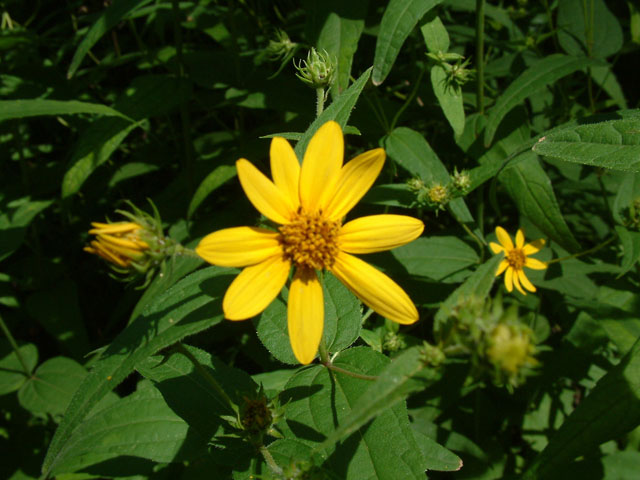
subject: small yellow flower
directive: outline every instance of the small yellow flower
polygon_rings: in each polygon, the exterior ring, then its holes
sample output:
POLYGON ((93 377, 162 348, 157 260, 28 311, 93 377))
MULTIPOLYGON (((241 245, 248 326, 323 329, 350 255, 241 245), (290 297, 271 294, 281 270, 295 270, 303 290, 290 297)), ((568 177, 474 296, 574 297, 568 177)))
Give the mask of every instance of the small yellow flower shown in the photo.
POLYGON ((417 309, 406 293, 386 275, 351 254, 363 254, 392 249, 412 241, 422 233, 424 226, 420 220, 402 215, 372 215, 342 223, 344 217, 356 204, 371 186, 381 171, 386 153, 380 148, 364 152, 343 166, 344 142, 341 128, 335 121, 324 123, 310 141, 301 166, 291 146, 284 138, 276 137, 271 141, 270 156, 272 182, 244 158, 236 162, 239 180, 248 198, 263 215, 281 226, 276 231, 253 227, 237 227, 220 230, 203 238, 195 251, 207 262, 221 266, 245 267, 230 285, 223 299, 223 310, 226 318, 233 320, 247 319, 260 313, 273 301, 287 281, 291 267, 295 269, 288 296, 288 331, 293 353, 302 364, 310 363, 315 356, 322 336, 324 320, 323 290, 317 274, 317 270, 328 270, 347 286, 362 302, 383 316, 401 324, 411 324, 418 320, 417 309))
POLYGON ((144 228, 138 224, 133 222, 124 222, 106 223, 92 222, 93 229, 89 230, 89 234, 95 235, 95 239, 91 241, 90 246, 83 247, 85 251, 99 256, 118 267, 125 268, 129 267, 133 261, 139 260, 144 257, 145 253, 149 248, 149 244, 141 238, 144 228))
POLYGON ((505 285, 507 290, 511 293, 514 285, 523 295, 527 295, 523 288, 534 293, 536 289, 526 276, 523 269, 525 267, 536 270, 542 270, 547 268, 547 264, 539 260, 528 257, 538 252, 545 243, 545 239, 540 239, 525 245, 525 239, 523 231, 520 229, 517 231, 514 245, 509 235, 503 228, 498 226, 495 233, 500 244, 490 241, 490 248, 496 254, 503 252, 505 257, 500 264, 496 273, 496 277, 506 271, 505 278, 505 285))

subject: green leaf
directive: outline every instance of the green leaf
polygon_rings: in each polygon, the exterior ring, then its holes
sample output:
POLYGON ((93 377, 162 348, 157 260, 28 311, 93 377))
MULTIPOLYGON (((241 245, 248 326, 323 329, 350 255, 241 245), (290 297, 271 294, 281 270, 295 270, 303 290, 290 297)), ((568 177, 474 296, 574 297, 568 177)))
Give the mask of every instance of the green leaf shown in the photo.
POLYGON ((630 220, 630 208, 636 198, 640 198, 640 174, 638 173, 631 174, 625 173, 621 182, 616 190, 616 195, 613 204, 612 209, 613 217, 617 223, 624 225, 630 220))
POLYGON ((78 114, 97 114, 107 116, 116 116, 129 122, 133 122, 133 120, 124 114, 116 110, 105 105, 69 100, 31 99, 21 99, 19 100, 0 100, 0 122, 8 119, 32 117, 37 116, 63 115, 78 114))
POLYGON ((71 78, 77 70, 85 56, 104 34, 116 25, 128 14, 140 7, 151 2, 153 0, 119 0, 114 2, 111 6, 104 10, 89 30, 75 52, 68 69, 67 74, 67 78, 71 78))
POLYGON ((475 250, 457 237, 449 236, 433 236, 428 238, 422 237, 408 244, 393 250, 392 254, 405 268, 409 274, 425 277, 435 281, 442 281, 452 275, 478 263, 479 257, 475 250))
POLYGON ((431 83, 437 99, 449 123, 454 130, 454 134, 457 138, 463 133, 465 126, 465 113, 464 113, 462 92, 460 88, 453 85, 448 85, 448 76, 444 68, 439 65, 434 65, 431 70, 431 83))
POLYGON ((89 350, 89 343, 80 308, 77 288, 75 282, 63 280, 45 290, 37 291, 28 297, 25 304, 27 312, 51 335, 58 341, 62 348, 76 358, 82 358, 89 350))
MULTIPOLYGON (((635 118, 622 119, 569 127, 541 137, 533 147, 534 153, 572 162, 618 170, 640 172, 640 118, 636 114, 635 118)), ((640 111, 634 109, 635 114, 640 111)))
POLYGON ((522 154, 526 159, 504 170, 498 177, 516 204, 521 214, 526 216, 532 223, 551 239, 569 251, 578 251, 580 247, 566 223, 558 205, 551 182, 535 155, 522 154))
POLYGON ((191 218, 202 202, 214 191, 236 175, 236 169, 235 165, 219 165, 201 182, 194 194, 188 208, 187 218, 191 218))
POLYGON ((439 17, 437 16, 427 22, 420 28, 426 45, 429 52, 437 54, 441 52, 443 53, 447 53, 449 49, 450 41, 447 31, 439 17))
MULTIPOLYGON (((323 336, 329 352, 337 352, 350 346, 359 337, 361 325, 361 310, 360 303, 354 295, 335 277, 327 271, 324 275, 323 293, 325 314, 323 336)), ((267 349, 279 360, 284 363, 295 365, 299 364, 292 351, 288 334, 286 296, 283 300, 279 297, 264 311, 257 321, 256 328, 258 336, 267 349)))
POLYGON ((441 305, 434 318, 434 329, 437 331, 442 329, 445 325, 449 317, 454 310, 460 303, 474 299, 483 299, 487 298, 496 278, 495 275, 498 265, 502 259, 502 255, 495 255, 483 264, 454 291, 449 296, 441 305))
POLYGON ((372 381, 356 402, 351 404, 351 412, 340 421, 337 429, 321 444, 320 448, 325 450, 354 433, 368 422, 399 402, 404 400, 410 393, 427 388, 433 381, 437 380, 438 373, 426 367, 421 357, 421 347, 413 347, 403 352, 392 360, 381 372, 376 380, 372 381))
POLYGON ((526 98, 534 94, 539 90, 576 71, 595 65, 601 65, 601 62, 582 57, 573 57, 560 54, 553 54, 538 61, 518 76, 497 99, 495 104, 488 113, 488 119, 484 138, 484 142, 487 147, 491 144, 496 131, 500 123, 507 113, 522 102, 526 98))
POLYGON ((558 29, 558 40, 562 48, 571 55, 604 58, 616 53, 623 47, 623 33, 619 21, 607 7, 603 0, 590 0, 586 3, 582 0, 564 0, 558 3, 557 23, 558 29))
MULTIPOLYGON (((394 405, 388 404, 375 419, 334 449, 323 452, 327 459, 321 467, 329 470, 343 480, 374 478, 381 480, 412 479, 424 479, 425 465, 410 427, 405 405, 400 401, 394 405)), ((362 396, 372 384, 369 380, 360 379, 337 372, 331 372, 321 365, 314 365, 298 371, 289 382, 281 396, 286 408, 286 424, 281 425, 285 437, 298 440, 317 448, 346 418, 355 413, 352 407, 360 402, 362 396)), ((389 364, 389 360, 383 355, 365 347, 355 347, 340 353, 332 363, 338 367, 362 375, 378 375, 389 364)))
POLYGON ((123 457, 135 457, 162 463, 188 460, 205 451, 207 440, 192 428, 169 407, 159 391, 151 386, 145 386, 140 390, 104 409, 81 424, 69 440, 65 449, 52 467, 51 474, 69 473, 116 458, 123 457))
POLYGON ((58 462, 64 457, 70 437, 95 404, 130 374, 138 363, 159 350, 168 346, 187 336, 211 327, 222 321, 221 298, 231 280, 231 270, 214 267, 210 267, 190 275, 157 297, 154 302, 149 303, 140 316, 117 336, 94 365, 93 369, 76 392, 52 440, 43 465, 43 472, 46 476, 56 467, 58 462))
POLYGON ((87 374, 84 367, 72 359, 65 357, 54 357, 46 361, 39 366, 34 374, 21 388, 18 395, 20 403, 24 408, 34 413, 47 413, 54 416, 62 415, 67 407, 72 396, 87 374))
MULTIPOLYGON (((150 357, 139 363, 136 368, 142 375, 154 382, 154 386, 160 391, 169 407, 205 439, 209 439, 219 432, 226 422, 220 416, 233 414, 225 400, 204 376, 179 349, 166 354, 150 357)), ((183 345, 195 358, 207 374, 211 376, 236 405, 241 405, 244 396, 251 397, 259 388, 248 374, 241 370, 226 365, 206 352, 191 346, 183 345)))
POLYGON ((302 136, 296 145, 295 149, 298 159, 302 159, 308 143, 317 130, 324 124, 331 120, 335 120, 341 127, 344 131, 348 120, 353 109, 361 93, 371 74, 371 68, 369 68, 342 94, 334 100, 310 126, 302 136))
POLYGON ((620 226, 616 226, 615 229, 620 239, 623 253, 623 256, 621 264, 621 271, 618 277, 623 275, 633 268, 640 258, 640 232, 629 231, 625 228, 620 226))
POLYGON ((429 470, 440 471, 458 471, 462 468, 463 462, 458 456, 429 437, 414 427, 412 422, 412 427, 414 436, 427 465, 429 470))
MULTIPOLYGON (((0 395, 4 395, 17 390, 27 381, 27 376, 24 371, 23 365, 9 343, 5 338, 0 338, 0 395)), ((29 371, 33 371, 38 361, 38 351, 35 345, 30 343, 18 347, 19 351, 29 371)))
POLYGON ((27 231, 27 228, 34 218, 52 204, 52 200, 39 200, 33 201, 28 197, 24 197, 7 204, 7 211, 0 213, 0 261, 6 258, 19 248, 23 241, 27 231))
POLYGON ((372 78, 374 85, 380 85, 388 75, 404 42, 415 26, 426 13, 442 1, 440 0, 390 0, 387 5, 381 21, 376 46, 372 78))
POLYGON ((313 2, 313 6, 321 9, 326 18, 318 35, 317 48, 326 50, 337 62, 336 76, 332 87, 336 95, 341 94, 348 86, 353 58, 357 48, 360 37, 364 28, 366 14, 368 9, 368 1, 350 2, 345 2, 341 0, 330 0, 321 2, 313 2))
POLYGON ((557 468, 592 450, 604 442, 619 438, 624 434, 637 426, 640 422, 640 341, 636 341, 631 351, 623 358, 621 362, 598 381, 595 387, 578 405, 550 441, 542 453, 538 455, 523 477, 525 479, 546 479, 557 468))

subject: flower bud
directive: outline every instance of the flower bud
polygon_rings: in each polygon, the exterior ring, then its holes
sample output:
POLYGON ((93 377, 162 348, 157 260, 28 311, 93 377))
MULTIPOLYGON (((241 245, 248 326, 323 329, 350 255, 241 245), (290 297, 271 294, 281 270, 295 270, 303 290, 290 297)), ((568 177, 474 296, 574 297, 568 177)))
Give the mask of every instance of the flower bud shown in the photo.
POLYGON ((294 60, 294 67, 300 72, 295 75, 308 85, 315 89, 324 88, 331 86, 336 68, 336 60, 332 58, 326 50, 319 52, 312 47, 307 56, 307 60, 301 60, 297 65, 294 60))
POLYGON ((266 49, 267 58, 272 61, 278 61, 287 58, 295 50, 297 43, 291 41, 287 33, 283 30, 277 29, 275 33, 275 39, 271 39, 266 49))
POLYGON ((532 341, 532 332, 530 328, 524 325, 516 323, 512 324, 504 323, 498 323, 488 335, 488 347, 486 351, 486 356, 490 363, 494 366, 498 380, 505 379, 510 385, 517 385, 519 377, 522 377, 525 369, 533 367, 538 364, 537 360, 532 356, 535 354, 535 346, 532 341))
POLYGON ((458 172, 456 167, 454 168, 454 172, 451 176, 451 182, 455 190, 462 195, 466 194, 469 190, 471 186, 471 179, 469 173, 465 170, 458 172))

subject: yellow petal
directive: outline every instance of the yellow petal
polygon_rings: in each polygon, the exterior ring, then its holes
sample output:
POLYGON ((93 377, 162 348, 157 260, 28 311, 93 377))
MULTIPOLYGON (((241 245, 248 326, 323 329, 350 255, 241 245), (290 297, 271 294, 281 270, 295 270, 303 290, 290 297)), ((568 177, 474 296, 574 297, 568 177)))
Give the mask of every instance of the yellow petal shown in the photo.
POLYGON ((246 267, 234 280, 226 291, 223 301, 223 310, 226 318, 230 320, 243 320, 254 316, 262 312, 273 300, 281 290, 287 280, 290 268, 289 261, 283 260, 281 254, 256 265, 246 267))
POLYGON ((287 197, 274 184, 246 159, 239 159, 236 164, 239 179, 245 193, 255 208, 268 218, 277 223, 284 224, 289 223, 291 217, 294 211, 287 197))
POLYGON ((513 243, 509 235, 503 228, 498 226, 495 231, 498 240, 505 250, 512 250, 514 247, 513 243))
POLYGON ((513 275, 514 269, 512 268, 507 268, 505 276, 505 286, 508 292, 512 292, 513 290, 513 275))
POLYGON ((544 239, 539 239, 537 240, 532 242, 528 244, 523 247, 523 252, 527 255, 531 255, 537 253, 545 244, 546 243, 544 239))
POLYGON ((344 252, 340 252, 331 268, 332 273, 343 283, 365 304, 384 317, 401 324, 410 324, 418 321, 418 313, 415 306, 407 294, 390 278, 365 262, 344 252))
POLYGON ((314 213, 324 208, 333 195, 338 180, 340 176, 344 153, 344 141, 340 126, 333 120, 322 125, 313 136, 308 145, 305 153, 301 169, 299 190, 301 203, 305 210, 310 213, 314 213))
POLYGON ((115 247, 122 247, 133 250, 141 250, 148 249, 149 245, 145 242, 141 240, 133 240, 125 238, 119 237, 109 234, 100 234, 98 237, 100 242, 105 242, 114 246, 115 247))
POLYGON ((500 275, 506 270, 509 265, 508 261, 505 259, 503 259, 499 265, 495 275, 496 277, 500 275))
POLYGON ((520 284, 519 277, 519 271, 515 270, 514 269, 513 276, 513 283, 518 291, 524 295, 526 295, 526 292, 525 292, 520 284))
POLYGON ((271 173, 275 184, 278 188, 289 200, 293 209, 296 210, 300 204, 299 197, 299 188, 300 164, 294 150, 286 139, 279 137, 274 137, 271 143, 270 152, 270 157, 271 173))
POLYGON ((289 292, 287 313, 288 321, 288 330, 293 353, 301 364, 308 364, 315 358, 322 335, 324 320, 324 307, 322 287, 314 270, 306 268, 298 268, 293 278, 289 292))
POLYGON ((524 245, 525 238, 522 229, 518 229, 516 235, 515 240, 515 244, 516 248, 522 248, 524 245))
POLYGON ((535 270, 543 270, 547 268, 547 264, 541 261, 534 258, 528 257, 527 256, 524 266, 535 270))
POLYGON ((419 237, 425 227, 422 221, 412 217, 400 215, 383 214, 362 217, 348 222, 341 228, 338 238, 340 248, 346 252, 359 254, 377 252, 392 249, 410 242, 419 237))
POLYGON ((111 234, 132 232, 138 230, 142 228, 141 226, 133 222, 126 222, 106 223, 92 222, 91 224, 94 228, 89 230, 88 234, 111 234))
POLYGON ((335 192, 327 205, 325 210, 328 217, 333 220, 338 220, 345 216, 357 203, 364 195, 374 183, 381 170, 385 160, 385 153, 382 147, 362 153, 347 163, 341 170, 339 179, 336 187, 335 192))
POLYGON ((519 270, 518 273, 518 277, 520 282, 524 288, 531 292, 535 292, 536 291, 536 287, 530 282, 523 270, 519 270))
POLYGON ((490 242, 489 245, 494 254, 497 254, 501 252, 504 252, 504 247, 494 242, 490 242))
POLYGON ((279 234, 271 230, 253 227, 235 227, 217 231, 204 237, 196 248, 196 253, 206 261, 215 265, 229 267, 242 267, 250 265, 254 265, 279 254, 282 250, 281 246, 278 240, 279 234))

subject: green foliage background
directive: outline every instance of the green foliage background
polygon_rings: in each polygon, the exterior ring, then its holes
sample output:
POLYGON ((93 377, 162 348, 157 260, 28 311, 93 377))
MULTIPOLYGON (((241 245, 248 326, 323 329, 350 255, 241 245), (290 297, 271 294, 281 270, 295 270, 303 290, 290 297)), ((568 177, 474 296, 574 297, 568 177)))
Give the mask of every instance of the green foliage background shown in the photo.
POLYGON ((640 9, 636 1, 572 0, 353 0, 198 1, 128 0, 97 1, 7 0, 0 2, 0 315, 4 330, 0 340, 0 477, 9 479, 252 478, 410 479, 421 478, 632 479, 640 470, 640 310, 638 263, 640 256, 640 117, 637 66, 640 61, 640 9), (366 258, 408 290, 422 317, 416 325, 398 327, 368 310, 331 274, 325 274, 325 337, 332 363, 298 367, 286 334, 286 290, 254 321, 228 322, 222 316, 221 297, 238 270, 209 266, 195 256, 173 255, 144 290, 113 280, 106 265, 83 251, 91 221, 122 220, 115 212, 127 199, 144 209, 152 199, 169 237, 192 249, 205 234, 223 228, 264 222, 244 197, 233 162, 243 156, 267 172, 269 138, 279 134, 293 142, 300 159, 313 133, 327 120, 336 120, 345 130, 348 158, 381 145, 389 156, 379 180, 356 209, 356 214, 392 212, 420 217, 427 225, 423 237, 401 248, 366 258), (526 296, 507 292, 495 272, 500 259, 487 248, 497 226, 548 242, 537 258, 552 262, 546 271, 526 271, 538 291, 526 296), (508 373, 489 353, 498 323, 528 332, 536 366, 508 373), (335 74, 323 108, 318 109, 316 93, 297 78, 295 66, 313 46, 334 60, 335 74), (250 435, 232 420, 253 398, 269 400, 274 430, 250 435), (434 207, 416 189, 448 184, 452 174, 465 170, 471 182, 460 195, 434 207), (292 43, 273 49, 280 29, 292 43))

